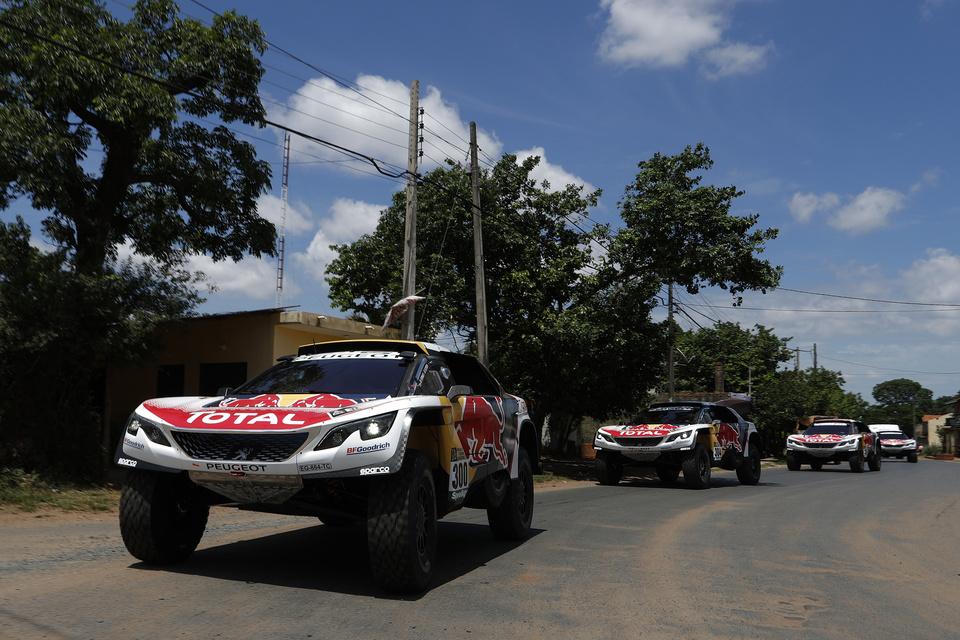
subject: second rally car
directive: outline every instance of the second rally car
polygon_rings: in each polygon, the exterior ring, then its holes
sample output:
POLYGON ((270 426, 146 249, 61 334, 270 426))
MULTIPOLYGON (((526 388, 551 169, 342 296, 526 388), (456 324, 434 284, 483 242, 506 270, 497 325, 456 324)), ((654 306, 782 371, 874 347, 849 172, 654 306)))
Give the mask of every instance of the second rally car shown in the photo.
POLYGON ((712 467, 736 471, 741 484, 754 485, 759 482, 761 471, 761 439, 754 424, 744 419, 732 408, 709 402, 668 402, 654 404, 627 424, 601 427, 593 440, 596 451, 596 472, 600 484, 613 485, 621 482, 624 466, 653 467, 661 481, 673 484, 682 472, 685 485, 697 489, 709 488, 712 467))

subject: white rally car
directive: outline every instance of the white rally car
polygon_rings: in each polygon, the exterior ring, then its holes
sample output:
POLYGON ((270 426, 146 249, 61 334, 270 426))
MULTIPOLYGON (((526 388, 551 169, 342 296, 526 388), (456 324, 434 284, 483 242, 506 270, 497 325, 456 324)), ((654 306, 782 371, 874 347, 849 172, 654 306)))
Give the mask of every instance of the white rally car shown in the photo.
POLYGON ((599 483, 613 486, 620 482, 625 466, 654 467, 658 476, 663 482, 674 483, 682 471, 685 485, 697 489, 710 487, 711 468, 735 469, 740 483, 750 485, 758 484, 761 472, 761 438, 753 423, 745 420, 732 408, 709 402, 669 402, 655 404, 631 420, 631 424, 601 427, 595 435, 596 471, 599 483))
POLYGON ((809 464, 812 470, 819 471, 825 463, 848 462, 851 470, 855 473, 863 472, 866 464, 871 471, 880 471, 882 458, 877 434, 873 433, 866 424, 852 419, 826 418, 818 418, 801 433, 788 436, 786 442, 786 460, 789 471, 799 470, 802 464, 809 464))
POLYGON ((533 474, 539 467, 539 441, 523 400, 504 392, 492 375, 474 358, 419 341, 353 340, 307 345, 242 386, 213 397, 162 398, 143 402, 128 419, 114 462, 128 469, 120 498, 120 529, 128 551, 143 562, 163 564, 182 560, 194 552, 204 532, 210 506, 221 504, 273 513, 314 516, 327 525, 350 526, 364 522, 374 577, 388 590, 414 592, 426 588, 435 564, 437 519, 462 507, 485 508, 493 535, 516 541, 528 537, 533 511, 533 474))
POLYGON ((894 457, 898 459, 906 458, 909 463, 916 463, 918 460, 918 455, 921 449, 914 438, 910 438, 900 431, 882 431, 877 433, 883 457, 894 457))

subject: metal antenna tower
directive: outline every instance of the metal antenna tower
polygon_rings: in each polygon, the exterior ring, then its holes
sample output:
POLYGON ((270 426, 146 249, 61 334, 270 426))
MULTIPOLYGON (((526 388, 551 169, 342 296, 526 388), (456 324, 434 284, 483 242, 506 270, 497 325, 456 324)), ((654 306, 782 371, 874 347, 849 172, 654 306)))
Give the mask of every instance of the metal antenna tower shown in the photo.
POLYGON ((276 308, 282 308, 282 298, 285 248, 285 224, 287 201, 290 143, 290 133, 286 132, 284 136, 281 190, 281 218, 278 242, 278 260, 277 275, 276 298, 276 308))

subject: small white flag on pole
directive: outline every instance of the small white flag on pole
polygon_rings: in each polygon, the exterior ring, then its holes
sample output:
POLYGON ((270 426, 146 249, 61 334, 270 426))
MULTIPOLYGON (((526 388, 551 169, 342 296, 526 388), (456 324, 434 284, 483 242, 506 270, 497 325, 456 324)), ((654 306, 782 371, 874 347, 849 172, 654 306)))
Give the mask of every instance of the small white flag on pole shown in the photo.
POLYGON ((382 326, 382 330, 400 318, 408 309, 413 304, 420 301, 425 300, 425 297, 413 295, 404 298, 392 305, 382 326))

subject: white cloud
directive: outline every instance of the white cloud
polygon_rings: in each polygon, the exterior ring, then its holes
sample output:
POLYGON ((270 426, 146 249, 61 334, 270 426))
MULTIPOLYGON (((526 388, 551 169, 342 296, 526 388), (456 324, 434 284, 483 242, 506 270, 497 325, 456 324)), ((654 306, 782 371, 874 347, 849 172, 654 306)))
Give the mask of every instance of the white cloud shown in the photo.
POLYGON ((828 219, 828 224, 838 229, 848 232, 852 235, 860 235, 888 225, 890 216, 895 212, 905 208, 906 195, 892 189, 873 187, 868 187, 865 191, 855 197, 852 202, 838 209, 832 217, 828 219))
POLYGON ((260 216, 276 225, 279 233, 281 221, 285 224, 283 226, 285 234, 299 235, 309 232, 314 226, 312 219, 312 214, 306 206, 301 203, 292 203, 288 200, 284 216, 281 198, 268 194, 262 194, 258 200, 257 211, 260 216))
POLYGON ((538 185, 545 180, 550 184, 550 192, 555 192, 563 189, 569 184, 584 186, 584 193, 590 193, 596 190, 594 186, 575 175, 568 172, 558 165, 553 165, 547 161, 544 147, 533 147, 532 149, 513 152, 517 158, 517 162, 521 163, 531 156, 540 156, 540 161, 536 168, 531 172, 531 178, 535 180, 538 185))
POLYGON ((294 254, 294 259, 299 271, 308 274, 313 280, 322 281, 326 267, 338 254, 328 247, 332 244, 344 244, 353 242, 363 235, 374 231, 385 206, 342 198, 335 201, 330 210, 330 215, 320 221, 318 230, 304 252, 294 254))
MULTIPOLYGON (((410 86, 402 82, 376 76, 362 75, 356 79, 356 86, 345 87, 328 78, 319 78, 308 81, 279 113, 271 113, 270 117, 298 131, 387 163, 386 170, 396 173, 406 170, 408 153, 410 86)), ((436 87, 421 87, 418 104, 424 111, 421 167, 429 171, 448 158, 465 161, 469 140, 469 122, 462 121, 457 106, 444 100, 436 87)), ((365 160, 351 160, 349 156, 320 144, 294 136, 291 141, 291 155, 306 161, 312 158, 331 163, 356 162, 363 164, 366 171, 376 170, 365 160)), ((478 145, 488 156, 499 157, 502 152, 502 145, 495 135, 478 129, 478 145)))
POLYGON ((723 32, 731 23, 730 15, 737 0, 601 0, 601 8, 610 11, 607 26, 600 39, 599 54, 603 60, 629 67, 682 67, 693 57, 700 56, 704 62, 704 70, 708 77, 715 78, 731 75, 756 72, 766 66, 766 59, 774 49, 773 42, 760 46, 724 41, 723 32))
POLYGON ((919 181, 910 187, 910 193, 913 194, 918 192, 928 187, 936 186, 939 182, 942 172, 941 168, 932 168, 924 173, 919 181))
POLYGON ((796 192, 788 203, 788 209, 796 221, 803 223, 807 223, 811 221, 814 214, 820 211, 836 209, 840 203, 840 199, 836 194, 828 193, 821 195, 817 195, 813 193, 808 193, 804 194, 796 192))
POLYGON ((711 79, 718 79, 722 77, 747 74, 759 71, 766 67, 768 57, 776 50, 772 42, 771 42, 762 46, 758 46, 741 43, 734 43, 709 50, 704 53, 705 63, 703 67, 704 74, 711 79))
POLYGON ((960 256, 950 253, 946 248, 932 248, 926 250, 926 258, 915 260, 909 268, 901 274, 904 285, 904 291, 908 292, 913 299, 936 303, 957 304, 960 299, 960 256))
MULTIPOLYGON (((218 293, 228 297, 244 298, 258 300, 267 300, 275 297, 277 280, 277 261, 271 258, 261 259, 249 257, 237 263, 230 260, 215 262, 207 255, 191 257, 188 262, 189 268, 194 271, 202 271, 210 284, 216 286, 218 293)), ((284 282, 285 292, 288 283, 284 282)))

